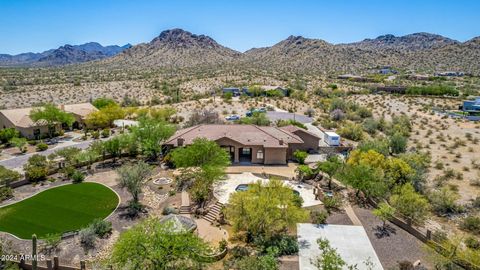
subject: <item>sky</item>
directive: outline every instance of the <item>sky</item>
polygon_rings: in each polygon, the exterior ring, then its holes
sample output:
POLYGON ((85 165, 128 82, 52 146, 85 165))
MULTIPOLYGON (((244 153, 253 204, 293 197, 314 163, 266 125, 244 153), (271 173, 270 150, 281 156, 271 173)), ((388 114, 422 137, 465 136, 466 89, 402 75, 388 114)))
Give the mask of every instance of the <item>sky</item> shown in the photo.
POLYGON ((106 45, 123 45, 127 43, 136 44, 150 41, 164 30, 175 28, 181 28, 196 34, 208 35, 223 45, 239 51, 244 51, 254 47, 270 46, 292 35, 300 35, 305 37, 322 39, 335 44, 353 42, 386 34, 403 35, 418 32, 429 32, 464 41, 480 35, 480 1, 476 0, 415 0, 380 1, 374 0, 333 0, 327 1, 289 0, 223 0, 173 0, 169 1, 153 0, 0 0, 0 53, 16 54, 24 52, 39 52, 68 44, 80 44, 93 41, 106 45))

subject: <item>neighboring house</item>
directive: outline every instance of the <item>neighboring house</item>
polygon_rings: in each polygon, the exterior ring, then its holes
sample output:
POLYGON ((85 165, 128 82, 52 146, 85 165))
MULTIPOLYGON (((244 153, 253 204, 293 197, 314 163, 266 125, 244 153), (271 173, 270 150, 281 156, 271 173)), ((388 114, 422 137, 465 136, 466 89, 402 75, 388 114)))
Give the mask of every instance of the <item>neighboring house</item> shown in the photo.
POLYGON ((467 100, 463 101, 463 105, 461 106, 461 110, 465 112, 472 113, 480 113, 480 97, 476 97, 475 100, 467 100))
POLYGON ((298 149, 305 150, 317 150, 320 138, 306 131, 304 132, 291 127, 286 127, 280 128, 268 126, 244 125, 198 125, 193 127, 188 128, 177 131, 164 145, 169 149, 185 146, 192 144, 194 139, 199 138, 204 138, 216 142, 230 154, 232 163, 278 164, 286 164, 288 159, 292 159, 294 151, 298 149))
POLYGON ((228 87, 230 88, 223 88, 222 90, 222 94, 224 95, 228 93, 231 93, 233 97, 238 96, 242 95, 241 94, 240 89, 238 88, 228 87))
POLYGON ((70 113, 74 116, 76 121, 73 123, 72 128, 77 129, 82 129, 84 126, 86 117, 91 113, 97 111, 98 111, 98 109, 90 103, 79 103, 81 104, 76 104, 60 105, 60 108, 66 112, 70 113))
MULTIPOLYGON (((33 108, 23 108, 19 109, 0 110, 0 129, 9 128, 14 128, 19 131, 21 135, 29 139, 40 139, 43 135, 48 134, 49 129, 46 123, 42 121, 35 122, 29 117, 30 113, 33 108)), ((59 126, 54 129, 57 130, 61 127, 59 126)))
MULTIPOLYGON (((35 122, 30 118, 30 114, 33 108, 22 108, 18 109, 14 109, 0 110, 0 129, 7 128, 16 128, 21 134, 21 135, 29 139, 39 139, 46 136, 49 130, 45 121, 39 121, 35 122)), ((65 111, 71 113, 75 118, 74 128, 79 128, 83 127, 85 118, 88 114, 97 110, 94 106, 89 103, 62 105, 59 107, 65 111)), ((61 125, 57 125, 54 130, 57 131, 61 129, 61 125)))

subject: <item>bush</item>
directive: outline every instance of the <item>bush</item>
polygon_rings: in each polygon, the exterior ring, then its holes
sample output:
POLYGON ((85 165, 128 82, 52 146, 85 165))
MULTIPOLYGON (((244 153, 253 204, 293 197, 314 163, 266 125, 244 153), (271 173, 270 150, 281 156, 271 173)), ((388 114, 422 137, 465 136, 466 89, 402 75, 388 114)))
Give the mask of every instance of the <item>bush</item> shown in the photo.
POLYGON ((1 202, 12 197, 13 196, 13 192, 11 188, 9 187, 0 187, 0 202, 1 202))
POLYGON ((171 206, 168 206, 164 207, 162 211, 162 215, 177 214, 178 211, 173 207, 171 206))
POLYGON ((255 239, 255 245, 259 247, 260 253, 265 254, 272 254, 276 256, 292 255, 297 253, 299 249, 297 239, 295 236, 292 236, 283 234, 281 235, 276 235, 272 237, 268 238, 268 239, 260 236, 255 239))
POLYGON ((112 223, 108 221, 100 219, 95 219, 90 226, 97 236, 101 238, 105 237, 106 235, 111 233, 112 229, 112 223))
POLYGON ((0 186, 3 185, 7 185, 12 182, 16 181, 20 179, 20 175, 18 172, 11 170, 8 169, 3 166, 0 165, 0 186))
POLYGON ((93 131, 91 134, 92 138, 95 139, 99 139, 100 135, 101 134, 97 131, 93 131))
POLYGON ((317 224, 326 224, 327 219, 329 215, 329 214, 327 211, 323 210, 319 211, 312 211, 310 215, 311 215, 311 219, 312 223, 317 224))
POLYGON ((80 242, 82 246, 85 250, 89 250, 94 248, 95 246, 96 238, 96 234, 92 227, 88 227, 83 229, 79 232, 80 240, 80 242))
POLYGON ((403 153, 406 151, 407 145, 407 138, 403 136, 403 135, 399 133, 396 133, 389 138, 389 142, 390 148, 392 153, 397 154, 403 153))
POLYGON ((106 138, 110 136, 110 129, 106 128, 102 130, 101 134, 102 138, 106 138))
POLYGON ((299 165, 296 170, 295 170, 297 174, 297 178, 302 181, 305 180, 311 179, 313 177, 314 173, 312 169, 307 165, 299 165))
POLYGON ((27 179, 32 182, 36 182, 45 180, 48 174, 48 162, 46 157, 38 154, 35 154, 29 158, 27 162, 24 166, 25 175, 26 179, 27 179))
POLYGON ((307 159, 308 154, 307 152, 300 150, 296 150, 293 155, 295 159, 298 163, 303 164, 304 164, 306 157, 307 159))
POLYGON ((476 234, 480 234, 480 217, 476 216, 467 216, 462 222, 460 226, 463 229, 467 231, 469 231, 476 234))
POLYGON ((36 150, 39 151, 44 151, 48 149, 48 145, 45 143, 40 143, 36 145, 36 150))
POLYGON ((352 123, 348 123, 350 124, 346 124, 345 126, 338 130, 338 133, 342 136, 348 139, 355 141, 359 141, 363 139, 363 130, 362 126, 352 123))
POLYGON ((477 238, 470 236, 465 240, 465 244, 468 248, 476 250, 480 250, 480 240, 477 239, 477 238))
POLYGON ((324 201, 323 199, 324 206, 330 214, 331 210, 338 209, 340 208, 342 204, 342 200, 340 196, 336 196, 325 196, 324 201))
POLYGON ((75 170, 71 176, 72 182, 75 183, 80 183, 84 181, 85 177, 85 175, 81 172, 77 170, 75 170))

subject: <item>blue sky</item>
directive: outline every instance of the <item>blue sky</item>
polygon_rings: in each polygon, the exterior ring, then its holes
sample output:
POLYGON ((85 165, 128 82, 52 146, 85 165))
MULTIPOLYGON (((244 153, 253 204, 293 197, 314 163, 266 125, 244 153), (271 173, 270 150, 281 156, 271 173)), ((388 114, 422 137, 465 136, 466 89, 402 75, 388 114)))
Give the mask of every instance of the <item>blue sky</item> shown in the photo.
POLYGON ((148 42, 165 29, 181 28, 197 34, 207 34, 223 45, 241 51, 254 47, 270 46, 291 35, 300 35, 312 38, 319 38, 334 43, 352 42, 385 34, 403 35, 416 32, 431 32, 464 41, 480 35, 480 1, 473 0, 455 1, 430 0, 378 1, 365 1, 341 0, 331 1, 284 0, 244 1, 228 0, 220 1, 180 0, 174 1, 130 0, 0 0, 0 52, 13 54, 30 51, 39 52, 66 44, 79 44, 91 41, 97 41, 104 45, 148 42))

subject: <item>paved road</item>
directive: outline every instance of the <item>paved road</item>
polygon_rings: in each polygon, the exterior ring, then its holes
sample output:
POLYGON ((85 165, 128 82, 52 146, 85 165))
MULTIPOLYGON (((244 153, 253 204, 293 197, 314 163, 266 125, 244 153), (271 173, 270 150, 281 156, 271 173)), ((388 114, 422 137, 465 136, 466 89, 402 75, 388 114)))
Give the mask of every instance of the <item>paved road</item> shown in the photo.
POLYGON ((314 120, 313 119, 307 116, 303 115, 280 111, 267 111, 267 116, 270 120, 275 121, 282 119, 280 120, 287 120, 292 119, 302 123, 310 123, 314 120))
POLYGON ((9 159, 3 160, 0 161, 0 165, 4 166, 10 169, 15 169, 22 168, 23 166, 33 154, 40 154, 46 156, 60 149, 72 146, 82 149, 86 149, 90 145, 92 141, 90 139, 89 141, 77 142, 70 141, 62 143, 55 147, 42 152, 31 153, 23 155, 16 156, 9 159))

